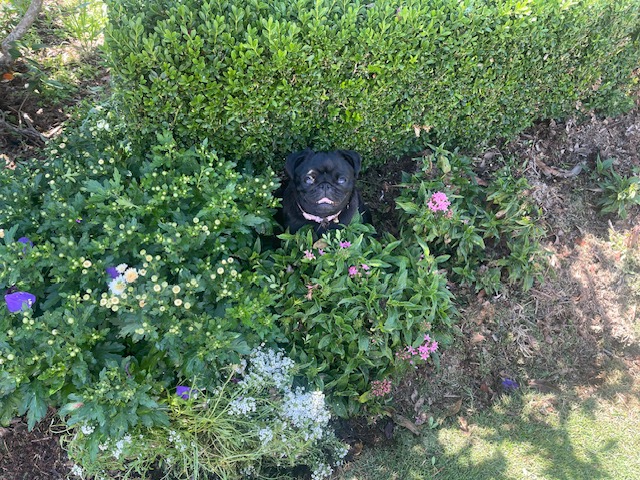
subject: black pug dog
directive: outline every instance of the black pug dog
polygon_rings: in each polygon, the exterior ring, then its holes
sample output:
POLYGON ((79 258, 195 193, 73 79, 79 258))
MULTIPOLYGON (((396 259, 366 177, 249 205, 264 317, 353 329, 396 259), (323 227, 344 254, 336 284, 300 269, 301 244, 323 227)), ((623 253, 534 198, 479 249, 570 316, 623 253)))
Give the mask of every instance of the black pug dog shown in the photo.
POLYGON ((315 152, 309 149, 289 155, 286 160, 285 170, 290 180, 282 193, 282 205, 277 218, 284 229, 288 229, 293 234, 305 225, 312 225, 315 235, 320 236, 328 230, 340 228, 341 224, 346 226, 352 219, 356 212, 360 213, 363 222, 371 224, 371 215, 356 187, 356 181, 360 171, 362 158, 358 153, 348 150, 339 150, 328 152, 315 152))

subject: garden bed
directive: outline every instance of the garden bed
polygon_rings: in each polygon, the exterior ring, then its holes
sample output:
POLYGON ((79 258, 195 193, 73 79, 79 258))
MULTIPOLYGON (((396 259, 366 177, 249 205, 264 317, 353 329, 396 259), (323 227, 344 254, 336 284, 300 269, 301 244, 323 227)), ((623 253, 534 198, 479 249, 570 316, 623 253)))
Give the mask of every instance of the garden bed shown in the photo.
MULTIPOLYGON (((461 313, 455 344, 442 353, 440 369, 424 367, 412 373, 393 394, 398 413, 418 426, 430 418, 465 418, 492 403, 504 390, 504 378, 515 378, 531 388, 547 392, 577 386, 597 389, 604 373, 602 366, 608 358, 619 358, 628 365, 630 375, 637 375, 640 362, 637 323, 637 298, 630 294, 619 266, 620 252, 613 249, 608 231, 629 232, 624 240, 630 248, 638 248, 637 226, 640 222, 638 207, 632 208, 625 220, 599 214, 594 203, 597 188, 585 172, 566 178, 562 175, 581 163, 593 170, 597 158, 617 158, 616 169, 624 173, 640 165, 640 111, 636 110, 616 118, 591 117, 585 121, 547 122, 538 124, 521 135, 514 141, 488 150, 473 160, 479 177, 500 165, 503 158, 512 158, 533 186, 530 194, 543 210, 548 233, 545 245, 551 255, 545 282, 537 285, 527 294, 509 291, 494 297, 454 287, 461 313)), ((19 419, 0 431, 3 453, 0 457, 0 476, 7 480, 22 478, 43 479, 63 478, 72 466, 57 440, 60 429, 53 414, 28 433, 25 422, 19 419)), ((415 159, 389 160, 386 166, 368 169, 361 178, 363 192, 374 213, 374 223, 381 229, 396 233, 398 228, 394 199, 399 192, 400 171, 416 170, 415 159)), ((355 460, 360 449, 393 440, 393 427, 402 429, 402 423, 381 419, 375 424, 356 422, 343 424, 338 430, 352 446, 355 460)), ((55 127, 60 117, 55 112, 59 107, 44 107, 53 109, 53 113, 42 112, 41 118, 51 118, 50 126, 45 122, 36 126, 43 133, 55 127)), ((0 85, 6 93, 2 98, 15 98, 13 108, 22 103, 12 84, 7 82, 0 85)), ((11 142, 6 132, 0 142, 11 142)), ((30 148, 28 155, 37 154, 30 148)))

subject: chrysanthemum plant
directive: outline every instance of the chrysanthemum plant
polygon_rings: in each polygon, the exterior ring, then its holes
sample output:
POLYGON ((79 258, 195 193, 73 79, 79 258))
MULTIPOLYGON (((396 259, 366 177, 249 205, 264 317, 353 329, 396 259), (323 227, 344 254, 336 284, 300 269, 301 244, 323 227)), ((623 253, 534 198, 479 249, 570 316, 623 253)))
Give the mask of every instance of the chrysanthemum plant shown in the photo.
POLYGON ((277 320, 289 342, 285 347, 292 358, 306 367, 305 372, 308 381, 327 392, 335 413, 344 417, 375 410, 380 406, 377 382, 391 381, 406 361, 397 354, 420 346, 428 332, 446 343, 453 319, 452 294, 446 289, 446 277, 438 272, 435 259, 414 242, 405 243, 388 236, 376 239, 372 227, 355 222, 342 230, 332 231, 314 243, 311 232, 281 235, 282 247, 261 259, 258 269, 262 283, 273 299, 269 310, 277 320))
POLYGON ((487 186, 479 185, 469 158, 433 146, 434 154, 424 158, 421 171, 414 175, 404 174, 403 191, 396 201, 397 207, 403 211, 403 236, 413 236, 424 248, 435 256, 440 267, 448 270, 452 280, 491 293, 499 291, 505 283, 521 285, 526 291, 541 276, 545 254, 539 242, 546 234, 539 221, 540 212, 527 195, 530 186, 524 177, 518 178, 508 166, 496 171, 487 186))
POLYGON ((244 267, 259 234, 269 232, 275 199, 271 195, 275 185, 269 172, 245 176, 230 162, 218 158, 205 141, 187 150, 177 148, 170 135, 160 135, 152 145, 136 144, 136 135, 115 112, 96 108, 81 125, 49 151, 47 160, 15 170, 0 170, 0 301, 0 399, 0 417, 4 423, 16 414, 27 414, 30 427, 45 414, 47 406, 74 405, 67 409, 70 424, 92 420, 97 429, 116 437, 141 421, 144 425, 166 421, 166 412, 156 408, 160 400, 181 378, 201 378, 213 385, 220 381, 219 366, 235 362, 258 342, 279 336, 273 326, 246 322, 253 310, 260 309, 260 297, 247 294, 253 274, 244 267))

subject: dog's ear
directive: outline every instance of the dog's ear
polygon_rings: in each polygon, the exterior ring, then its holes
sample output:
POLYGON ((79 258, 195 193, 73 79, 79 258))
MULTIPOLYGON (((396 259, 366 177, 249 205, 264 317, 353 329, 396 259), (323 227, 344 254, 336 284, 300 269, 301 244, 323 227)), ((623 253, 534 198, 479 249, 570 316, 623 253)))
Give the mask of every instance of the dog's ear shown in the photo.
POLYGON ((300 162, 308 156, 314 153, 310 148, 308 148, 299 152, 293 153, 287 156, 285 166, 285 170, 289 178, 293 179, 295 169, 300 162))
POLYGON ((350 162, 353 167, 355 176, 357 178, 361 168, 362 159, 361 155, 354 151, 348 150, 337 150, 341 155, 350 162))

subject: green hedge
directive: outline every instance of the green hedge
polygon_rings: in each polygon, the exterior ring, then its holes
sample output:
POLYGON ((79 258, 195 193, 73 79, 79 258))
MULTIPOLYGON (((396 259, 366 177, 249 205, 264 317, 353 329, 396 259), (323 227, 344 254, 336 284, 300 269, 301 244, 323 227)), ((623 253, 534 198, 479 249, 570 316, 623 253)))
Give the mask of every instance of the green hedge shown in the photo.
POLYGON ((367 164, 381 163, 388 157, 424 147, 428 143, 471 147, 500 137, 509 138, 538 119, 566 117, 580 104, 613 113, 630 106, 629 92, 637 85, 631 73, 640 63, 640 3, 636 0, 550 0, 498 1, 448 0, 363 1, 351 0, 229 1, 109 0, 111 24, 106 37, 117 95, 131 122, 143 134, 168 128, 177 140, 189 146, 206 138, 221 155, 240 160, 279 162, 287 153, 310 145, 318 149, 339 147, 356 149, 369 157, 367 164))

